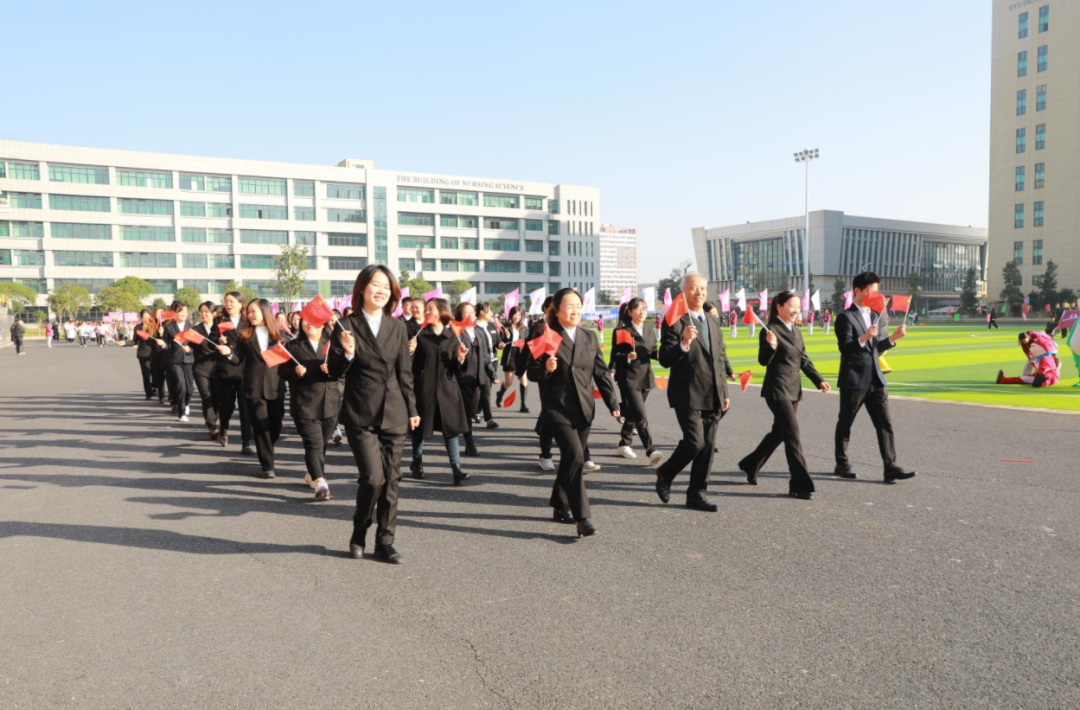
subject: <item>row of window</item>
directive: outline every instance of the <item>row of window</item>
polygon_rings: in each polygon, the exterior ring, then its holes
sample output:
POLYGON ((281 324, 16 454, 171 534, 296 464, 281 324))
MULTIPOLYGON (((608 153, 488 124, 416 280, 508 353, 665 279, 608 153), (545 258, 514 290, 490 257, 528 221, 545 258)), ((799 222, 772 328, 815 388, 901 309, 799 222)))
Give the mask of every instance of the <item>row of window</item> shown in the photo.
MULTIPOLYGON (((1043 261, 1043 240, 1033 240, 1032 265, 1042 265, 1043 261)), ((1014 257, 1013 261, 1018 265, 1023 265, 1024 261, 1024 241, 1014 241, 1014 257)))
MULTIPOLYGON (((1048 70, 1048 45, 1044 45, 1037 48, 1037 72, 1041 73, 1048 70)), ((1028 66, 1028 54, 1027 50, 1018 52, 1017 69, 1017 74, 1018 78, 1027 76, 1028 66)))
MULTIPOLYGON (((1041 227, 1044 225, 1044 201, 1034 201, 1033 227, 1041 227)), ((1017 203, 1014 209, 1014 228, 1023 228, 1025 225, 1025 203, 1017 203)))
POLYGON ((16 249, 15 250, 5 249, 0 249, 0 266, 44 266, 44 252, 40 251, 16 249))
MULTIPOLYGON (((1045 111, 1047 104, 1047 85, 1039 85, 1036 90, 1036 111, 1045 111)), ((1027 89, 1017 90, 1016 111, 1016 115, 1026 115, 1027 111, 1027 89)))
POLYGON ((572 215, 589 216, 595 216, 593 203, 591 201, 567 200, 568 214, 572 215))
MULTIPOLYGON (((1045 186, 1045 163, 1035 163, 1034 180, 1034 189, 1040 189, 1045 186)), ((1026 173, 1026 166, 1017 166, 1015 173, 1015 191, 1025 191, 1026 173)))
MULTIPOLYGON (((59 239, 82 239, 109 240, 113 239, 112 225, 79 224, 53 222, 51 228, 51 237, 59 239)), ((143 226, 119 225, 120 239, 130 241, 175 241, 174 228, 166 226, 143 226)), ((233 243, 233 229, 182 227, 180 239, 184 242, 211 243, 233 243)), ((43 222, 0 221, 0 237, 17 237, 44 238, 43 222)), ((240 230, 242 243, 261 243, 288 244, 288 232, 273 230, 240 230)), ((329 233, 329 245, 358 246, 366 245, 366 237, 362 235, 337 234, 329 233)), ((312 246, 316 244, 316 232, 295 231, 294 244, 312 246)))
MULTIPOLYGON (((455 215, 439 215, 440 226, 448 228, 476 229, 482 218, 483 229, 510 231, 518 231, 523 221, 525 231, 544 231, 543 220, 490 217, 482 217, 455 215)), ((400 225, 407 226, 430 227, 434 226, 435 214, 398 212, 398 221, 400 225)), ((557 229, 558 222, 548 224, 555 224, 557 229)))
MULTIPOLYGON (((1046 146, 1046 124, 1037 124, 1035 134, 1035 150, 1043 150, 1046 146)), ((1026 128, 1020 128, 1016 130, 1016 153, 1019 154, 1025 153, 1027 144, 1026 137, 1026 128)))
MULTIPOLYGON (((1049 27, 1049 5, 1045 5, 1039 8, 1038 23, 1038 29, 1039 33, 1044 33, 1048 31, 1049 27)), ((1029 30, 1029 12, 1024 12, 1019 14, 1019 30, 1018 35, 1020 39, 1027 38, 1029 30)))

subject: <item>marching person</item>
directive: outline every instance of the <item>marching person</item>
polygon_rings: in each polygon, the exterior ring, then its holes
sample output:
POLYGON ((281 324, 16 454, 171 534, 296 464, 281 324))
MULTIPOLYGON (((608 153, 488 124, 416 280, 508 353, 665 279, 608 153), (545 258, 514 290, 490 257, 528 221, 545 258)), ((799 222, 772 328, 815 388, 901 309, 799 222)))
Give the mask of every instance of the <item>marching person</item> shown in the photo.
POLYGON ((25 354, 22 350, 23 341, 25 333, 25 328, 19 318, 16 318, 10 329, 10 337, 15 346, 17 355, 21 355, 25 354))
POLYGON ((582 298, 574 289, 564 288, 555 293, 548 319, 549 327, 562 338, 557 353, 530 359, 527 371, 531 380, 539 384, 542 409, 540 419, 552 434, 560 449, 560 461, 550 500, 554 520, 563 523, 576 522, 578 537, 595 535, 596 528, 591 519, 591 511, 584 480, 586 453, 592 423, 595 413, 594 382, 612 416, 618 418, 620 413, 609 371, 603 360, 596 334, 581 327, 582 298))
POLYGON ((158 347, 154 334, 155 328, 155 322, 148 309, 143 309, 140 313, 140 323, 134 329, 136 348, 136 355, 140 368, 146 401, 150 401, 157 393, 155 386, 152 359, 154 352, 158 347))
POLYGON ((841 356, 838 383, 840 394, 840 409, 835 434, 836 475, 846 478, 856 478, 857 474, 852 470, 847 454, 852 424, 864 404, 876 429, 879 449, 884 465, 884 479, 887 484, 914 477, 916 472, 906 470, 897 465, 893 429, 888 407, 887 384, 880 364, 879 355, 895 346, 906 334, 906 325, 900 325, 890 336, 879 338, 878 314, 865 304, 872 293, 877 292, 882 279, 875 273, 867 271, 856 276, 853 281, 853 305, 836 318, 835 331, 841 356))
POLYGON ((201 346, 192 346, 194 362, 192 370, 195 385, 199 393, 204 421, 212 441, 217 441, 220 435, 217 408, 217 381, 213 376, 217 360, 213 351, 208 347, 213 341, 215 306, 210 300, 199 305, 198 314, 200 322, 191 329, 205 339, 201 346))
POLYGON ((375 554, 377 559, 394 564, 402 563, 402 556, 394 548, 399 485, 401 477, 400 462, 406 429, 416 429, 420 423, 415 404, 408 338, 405 324, 392 316, 401 293, 396 280, 386 265, 369 265, 358 274, 353 291, 353 307, 357 314, 341 319, 340 343, 331 350, 331 358, 340 355, 348 360, 341 417, 359 473, 359 485, 350 546, 351 557, 362 558, 372 517, 377 515, 375 554))
POLYGON ((647 304, 641 298, 632 298, 627 304, 612 337, 612 359, 615 371, 615 380, 621 395, 621 411, 625 418, 621 431, 617 453, 624 458, 637 458, 631 447, 633 434, 636 429, 652 468, 659 466, 664 456, 654 446, 648 424, 645 402, 654 385, 652 363, 658 356, 656 332, 651 323, 646 322, 647 304), (632 343, 620 343, 620 337, 632 338, 632 343))
POLYGON ((784 444, 790 474, 789 495, 804 500, 810 500, 815 489, 802 451, 797 416, 798 405, 802 397, 802 383, 800 372, 804 373, 821 392, 829 392, 831 388, 814 367, 806 352, 800 329, 796 325, 801 306, 800 299, 794 292, 785 290, 776 295, 770 307, 767 327, 760 332, 758 360, 760 365, 767 368, 761 393, 774 417, 772 429, 765 436, 755 451, 740 461, 738 466, 747 476, 749 485, 757 485, 758 472, 779 445, 784 444))
POLYGON ((421 322, 413 318, 412 309, 412 304, 413 298, 406 296, 401 300, 402 315, 400 319, 405 325, 407 330, 407 335, 410 340, 416 337, 421 328, 421 322))
POLYGON ((177 340, 177 336, 191 328, 187 322, 189 311, 187 304, 176 301, 169 307, 176 315, 175 319, 167 322, 164 326, 164 358, 174 410, 180 422, 188 423, 189 407, 194 385, 193 368, 194 360, 191 347, 185 343, 177 340))
POLYGON ((461 469, 460 450, 460 436, 469 430, 461 388, 457 381, 468 350, 450 328, 451 314, 448 300, 434 297, 425 304, 425 322, 429 323, 417 335, 417 347, 412 359, 412 369, 417 410, 421 424, 412 431, 412 453, 411 474, 414 479, 424 479, 423 460, 424 440, 438 430, 442 433, 451 465, 454 485, 461 485, 471 477, 461 469))
POLYGON ((528 335, 524 320, 525 312, 520 306, 513 306, 508 313, 509 322, 505 329, 505 333, 500 361, 503 371, 503 382, 499 391, 496 396, 496 406, 501 407, 503 398, 512 384, 514 376, 518 374, 520 407, 522 412, 527 412, 526 399, 528 380, 526 372, 522 369, 517 369, 522 356, 522 348, 512 344, 526 339, 528 335))
MULTIPOLYGON (((494 366, 487 347, 486 339, 479 334, 476 326, 463 328, 458 338, 468 349, 465 362, 461 366, 461 371, 458 377, 468 418, 468 430, 464 435, 466 445, 465 454, 469 456, 479 456, 473 433, 473 417, 478 407, 481 388, 486 384, 498 381, 494 366)), ((457 322, 473 321, 474 307, 468 303, 458 303, 454 313, 457 322)))
MULTIPOLYGON (((503 336, 501 328, 494 319, 491 307, 488 302, 480 302, 476 308, 476 320, 478 327, 477 331, 485 340, 492 367, 498 373, 498 350, 503 348, 503 336)), ((499 428, 499 424, 494 420, 491 403, 491 380, 480 388, 480 413, 474 416, 474 422, 478 423, 480 414, 482 414, 486 427, 492 429, 499 428)))
MULTIPOLYGON (((234 364, 229 357, 222 356, 217 359, 214 374, 217 384, 218 399, 216 403, 220 425, 218 443, 225 448, 228 443, 228 433, 233 413, 239 407, 242 442, 241 454, 252 455, 251 443, 254 437, 246 398, 243 393, 243 383, 244 369, 243 364, 234 364)), ((227 346, 231 352, 238 349, 240 333, 248 329, 248 324, 244 315, 244 300, 239 292, 234 291, 224 294, 222 301, 223 314, 219 318, 206 347, 215 349, 219 345, 227 346)))
MULTIPOLYGON (((159 404, 164 405, 165 401, 167 380, 167 365, 165 360, 164 325, 161 319, 164 309, 156 309, 153 315, 154 321, 152 331, 152 336, 156 344, 151 356, 152 380, 158 395, 159 404)), ((173 394, 170 390, 169 395, 171 405, 173 394)))
POLYGON ((48 348, 52 349, 52 343, 54 335, 54 328, 52 322, 46 322, 45 327, 45 334, 48 348))
POLYGON ((727 389, 727 379, 733 377, 719 322, 703 312, 708 282, 699 274, 690 274, 683 278, 682 293, 688 312, 671 325, 665 321, 662 330, 659 360, 662 367, 670 368, 668 400, 675 413, 683 435, 676 449, 657 470, 656 491, 662 502, 669 502, 672 481, 687 465, 691 465, 691 479, 687 490, 686 507, 713 513, 719 508, 705 496, 715 447, 714 442, 719 423, 730 407, 727 389))

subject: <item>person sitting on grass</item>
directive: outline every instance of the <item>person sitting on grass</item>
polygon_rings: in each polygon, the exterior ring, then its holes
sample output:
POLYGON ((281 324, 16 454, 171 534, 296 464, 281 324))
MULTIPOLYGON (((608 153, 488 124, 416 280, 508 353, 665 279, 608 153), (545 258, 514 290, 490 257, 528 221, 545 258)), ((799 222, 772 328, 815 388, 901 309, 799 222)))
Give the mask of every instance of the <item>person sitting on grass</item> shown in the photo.
POLYGON ((999 371, 996 384, 1028 384, 1036 388, 1054 386, 1060 378, 1061 364, 1057 357, 1057 348, 1052 338, 1044 333, 1029 331, 1019 333, 1019 343, 1028 359, 1021 377, 1005 377, 1003 371, 999 371))

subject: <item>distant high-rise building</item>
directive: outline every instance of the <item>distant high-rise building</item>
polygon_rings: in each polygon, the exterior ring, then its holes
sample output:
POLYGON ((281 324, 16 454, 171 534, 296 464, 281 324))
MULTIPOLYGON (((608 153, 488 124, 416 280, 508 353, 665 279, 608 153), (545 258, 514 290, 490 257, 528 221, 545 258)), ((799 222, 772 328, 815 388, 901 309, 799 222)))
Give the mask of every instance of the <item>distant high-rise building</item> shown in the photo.
POLYGON ((600 270, 599 283, 599 293, 606 293, 613 303, 617 303, 626 288, 630 288, 633 295, 638 296, 637 229, 632 227, 618 227, 610 225, 601 225, 599 235, 599 266, 600 270))

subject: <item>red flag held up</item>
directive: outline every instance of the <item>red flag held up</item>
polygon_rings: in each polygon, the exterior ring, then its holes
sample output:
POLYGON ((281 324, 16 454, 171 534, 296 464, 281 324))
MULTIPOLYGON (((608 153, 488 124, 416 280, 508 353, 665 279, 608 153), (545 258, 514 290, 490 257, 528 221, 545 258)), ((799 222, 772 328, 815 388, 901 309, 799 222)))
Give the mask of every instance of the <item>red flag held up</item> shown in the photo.
POLYGON ((167 310, 162 312, 159 320, 163 322, 167 320, 175 320, 177 316, 176 311, 167 310))
POLYGON ((322 326, 333 317, 333 311, 319 294, 301 310, 301 317, 305 323, 308 323, 314 326, 322 326))
POLYGON ((689 312, 685 300, 684 294, 680 293, 672 302, 665 315, 665 320, 668 326, 671 326, 689 312))
POLYGON ((138 330, 134 332, 138 337, 145 341, 151 339, 151 334, 144 330, 138 330))
POLYGON ((516 341, 512 342, 511 347, 514 348, 518 348, 519 350, 525 346, 525 339, 521 339, 516 341))
POLYGON ((624 344, 633 347, 634 345, 634 339, 631 333, 626 329, 620 329, 616 331, 616 345, 624 344))
POLYGON ((538 359, 545 354, 554 356, 557 352, 562 342, 562 337, 558 334, 548 327, 542 336, 532 339, 528 344, 533 358, 538 359))
POLYGON ((764 327, 764 325, 756 313, 753 308, 748 308, 744 314, 742 321, 743 324, 750 325, 760 325, 764 327))
POLYGON ((275 367, 293 358, 282 343, 277 343, 272 347, 267 349, 262 352, 262 358, 268 367, 275 367))
POLYGON ((236 329, 231 320, 225 319, 218 323, 217 326, 218 332, 222 333, 236 329))
POLYGON ((892 298, 892 304, 891 309, 894 311, 901 311, 907 313, 910 307, 911 295, 904 296, 898 295, 894 295, 892 298))
POLYGON ((593 393, 594 400, 595 399, 601 399, 602 396, 599 389, 598 388, 594 386, 593 393))
POLYGON ((193 329, 189 329, 177 334, 175 340, 182 343, 188 342, 197 345, 202 344, 206 339, 193 329))
POLYGON ((886 307, 886 300, 883 294, 878 291, 871 291, 865 300, 863 304, 879 315, 885 311, 886 307))

